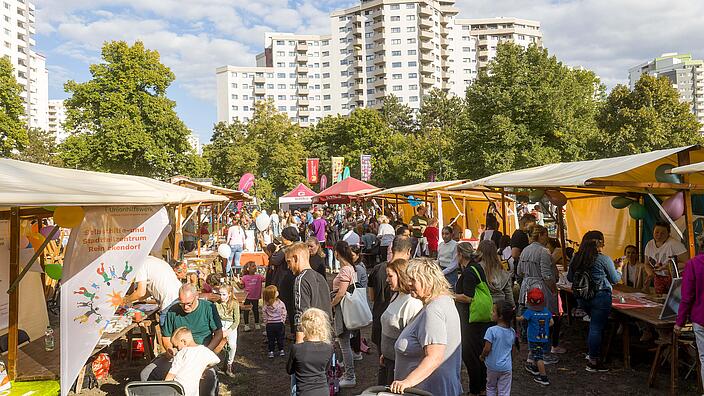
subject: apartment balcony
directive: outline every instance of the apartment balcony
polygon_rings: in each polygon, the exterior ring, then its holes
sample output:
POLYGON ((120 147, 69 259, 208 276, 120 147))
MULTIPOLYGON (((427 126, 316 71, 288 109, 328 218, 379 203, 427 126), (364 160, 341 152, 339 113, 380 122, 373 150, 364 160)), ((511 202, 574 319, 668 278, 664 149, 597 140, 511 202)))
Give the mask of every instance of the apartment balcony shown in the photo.
POLYGON ((420 58, 421 63, 432 63, 434 60, 432 53, 428 52, 422 52, 420 55, 419 60, 420 58))
POLYGON ((375 65, 382 64, 383 64, 387 61, 386 60, 384 55, 377 55, 374 61, 375 65))
POLYGON ((431 51, 435 48, 431 41, 421 41, 420 46, 421 51, 431 51))
POLYGON ((380 67, 375 70, 374 75, 377 79, 379 78, 383 78, 386 74, 386 69, 380 67))
POLYGON ((382 42, 377 44, 374 48, 375 51, 381 51, 385 52, 386 50, 386 45, 382 40, 382 42))
POLYGON ((264 95, 266 92, 264 85, 258 86, 255 85, 254 90, 255 97, 257 95, 264 95))
POLYGON ((309 71, 309 67, 305 64, 297 64, 296 67, 296 73, 306 73, 309 71))
POLYGON ((378 80, 374 82, 374 86, 377 91, 380 89, 384 89, 386 86, 387 85, 385 79, 376 79, 378 80))
POLYGON ((298 40, 296 47, 297 51, 301 52, 305 52, 308 50, 308 46, 307 42, 299 41, 298 40))
POLYGON ((423 40, 432 40, 434 37, 434 35, 432 31, 428 30, 421 30, 419 35, 422 41, 423 40))
POLYGON ((299 108, 297 114, 298 112, 298 117, 309 117, 310 115, 310 110, 307 108, 299 108))
POLYGON ((297 52, 296 55, 296 62, 301 63, 307 63, 308 59, 307 54, 306 52, 297 52))
POLYGON ((253 80, 255 84, 258 83, 262 83, 262 84, 266 82, 266 79, 264 75, 255 75, 254 79, 253 80))
POLYGON ((478 52, 478 56, 481 60, 481 58, 485 58, 485 59, 489 57, 489 50, 481 50, 479 51, 478 52))
POLYGON ((298 76, 297 74, 297 82, 300 84, 306 84, 309 82, 309 78, 307 75, 303 74, 299 74, 298 76))
POLYGON ((384 27, 384 21, 383 19, 379 19, 381 20, 375 22, 372 24, 372 28, 375 32, 379 31, 383 31, 384 27))
POLYGON ((431 64, 429 65, 421 64, 420 69, 421 74, 428 74, 432 75, 434 72, 435 71, 431 64))
POLYGON ((424 5, 423 5, 419 7, 418 10, 419 15, 424 16, 432 16, 433 14, 433 10, 430 6, 424 5))
MULTIPOLYGON (((432 28, 434 25, 433 21, 429 18, 425 18, 424 16, 424 18, 420 18, 419 23, 421 29, 426 28, 432 28)), ((422 29, 421 32, 423 31, 422 29)))
POLYGON ((307 86, 303 87, 299 86, 297 89, 297 94, 300 95, 305 96, 309 95, 309 89, 307 86))
POLYGON ((301 107, 308 107, 310 103, 308 98, 298 98, 297 103, 298 106, 301 107))
POLYGON ((421 79, 421 84, 425 86, 430 86, 434 85, 436 81, 435 80, 434 78, 430 77, 423 76, 421 79))
POLYGON ((459 8, 452 6, 440 6, 439 11, 443 14, 455 15, 459 13, 459 8))
POLYGON ((358 93, 356 94, 351 96, 351 98, 352 98, 358 102, 364 102, 365 98, 365 94, 363 93, 358 93))

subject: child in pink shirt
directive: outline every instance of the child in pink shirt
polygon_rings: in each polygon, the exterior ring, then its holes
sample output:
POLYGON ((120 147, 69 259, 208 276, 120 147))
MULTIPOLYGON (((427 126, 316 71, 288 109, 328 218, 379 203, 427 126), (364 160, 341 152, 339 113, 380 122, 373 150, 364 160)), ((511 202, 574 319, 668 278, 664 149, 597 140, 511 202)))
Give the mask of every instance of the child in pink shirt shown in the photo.
POLYGON ((263 293, 264 305, 263 311, 264 315, 264 321, 266 325, 266 330, 268 342, 268 358, 274 358, 275 345, 279 347, 279 356, 285 356, 284 347, 284 336, 285 328, 284 324, 287 317, 287 313, 285 305, 278 297, 278 290, 276 286, 270 285, 265 288, 263 293))
MULTIPOLYGON (((255 324, 254 326, 256 330, 260 330, 259 305, 259 300, 262 294, 262 285, 265 280, 264 276, 256 272, 256 265, 252 260, 244 266, 243 273, 244 275, 238 281, 238 286, 246 291, 245 305, 252 305, 252 310, 254 317, 255 324)), ((249 331, 249 311, 244 311, 244 331, 249 331)))

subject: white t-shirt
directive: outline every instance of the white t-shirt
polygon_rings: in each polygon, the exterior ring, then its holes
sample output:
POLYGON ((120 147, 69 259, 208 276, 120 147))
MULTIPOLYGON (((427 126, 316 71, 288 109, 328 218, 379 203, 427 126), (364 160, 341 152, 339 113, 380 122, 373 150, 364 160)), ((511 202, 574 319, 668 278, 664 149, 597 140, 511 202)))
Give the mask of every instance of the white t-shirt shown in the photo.
POLYGON ((349 246, 355 246, 353 245, 359 246, 360 244, 360 238, 358 234, 354 231, 352 230, 343 236, 342 240, 348 243, 349 246))
MULTIPOLYGON (((646 257, 651 258, 657 263, 665 264, 670 257, 679 255, 687 252, 687 248, 680 242, 671 237, 663 243, 660 247, 657 247, 654 239, 650 240, 646 245, 644 253, 646 257)), ((657 275, 666 275, 665 271, 658 271, 657 275)), ((649 265, 647 261, 645 265, 649 265)))
POLYGON ((395 232, 394 227, 387 223, 382 223, 384 224, 380 224, 377 235, 380 237, 380 246, 387 246, 391 245, 395 236, 395 232))
POLYGON ((208 348, 202 345, 197 346, 187 347, 179 351, 174 357, 169 373, 175 376, 174 380, 178 382, 183 386, 186 396, 199 396, 199 383, 203 373, 208 366, 215 365, 221 361, 216 354, 208 348))
POLYGON ((135 282, 142 282, 146 281, 146 290, 160 303, 160 310, 164 309, 179 297, 179 289, 182 284, 169 264, 163 260, 150 255, 146 257, 142 265, 135 274, 135 282))
POLYGON ((452 266, 453 263, 457 261, 457 242, 452 239, 448 242, 440 241, 438 248, 438 263, 442 269, 444 269, 452 266))

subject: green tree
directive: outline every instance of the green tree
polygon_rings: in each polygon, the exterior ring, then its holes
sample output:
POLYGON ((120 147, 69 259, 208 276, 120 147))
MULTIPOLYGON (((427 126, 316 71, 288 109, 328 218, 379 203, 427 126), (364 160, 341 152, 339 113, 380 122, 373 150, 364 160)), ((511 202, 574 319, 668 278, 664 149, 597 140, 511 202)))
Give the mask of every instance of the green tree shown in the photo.
POLYGON ((691 111, 689 103, 681 102, 679 93, 672 85, 671 81, 666 77, 656 78, 645 73, 636 84, 632 92, 623 84, 616 86, 610 93, 602 110, 598 116, 598 123, 603 132, 598 138, 596 146, 601 156, 608 157, 645 152, 661 149, 702 143, 702 137, 700 133, 701 124, 698 123, 696 117, 691 111))
POLYGON ((301 140, 302 131, 300 127, 291 123, 286 114, 278 113, 271 101, 257 101, 253 118, 246 124, 236 121, 229 124, 223 123, 216 124, 210 143, 204 147, 204 156, 209 162, 212 175, 216 183, 235 189, 242 174, 251 173, 255 175, 255 186, 250 192, 262 202, 265 207, 275 207, 277 198, 305 180, 304 172, 306 152, 301 140))
POLYGON ((405 134, 410 134, 418 131, 418 126, 412 109, 408 105, 401 102, 399 98, 392 94, 384 97, 382 106, 379 111, 383 119, 392 130, 405 134))
POLYGON ((24 120, 25 111, 23 101, 20 95, 23 90, 22 86, 16 82, 13 72, 13 67, 8 57, 0 57, 0 155, 7 158, 14 150, 22 150, 29 142, 26 124, 24 120))
POLYGON ((62 165, 60 160, 56 155, 57 147, 55 135, 39 128, 30 128, 27 133, 28 137, 28 143, 24 146, 22 150, 12 156, 16 159, 36 163, 58 166, 62 165))
POLYGON ((417 137, 419 146, 418 151, 424 153, 423 158, 427 163, 429 168, 436 176, 437 180, 451 180, 459 177, 455 166, 456 144, 460 132, 467 123, 466 107, 462 98, 457 97, 439 89, 433 89, 423 98, 423 102, 418 114, 418 118, 421 134, 417 137))
POLYGON ((65 101, 67 116, 65 127, 72 135, 60 148, 60 156, 67 166, 93 170, 157 177, 165 177, 177 174, 187 174, 193 166, 193 151, 188 142, 189 131, 175 112, 175 102, 166 97, 166 91, 175 78, 170 69, 161 63, 158 52, 147 49, 138 40, 132 47, 123 41, 106 42, 102 49, 103 63, 90 65, 91 80, 81 83, 72 80, 65 83, 65 90, 73 96, 65 101))
POLYGON ((594 156, 592 144, 598 132, 596 117, 605 96, 605 88, 596 75, 590 71, 571 68, 561 63, 545 49, 532 45, 526 49, 513 43, 499 43, 497 50, 497 56, 467 90, 466 101, 468 120, 458 135, 455 162, 462 176, 476 178, 499 172, 539 165, 550 162, 582 160, 594 156))

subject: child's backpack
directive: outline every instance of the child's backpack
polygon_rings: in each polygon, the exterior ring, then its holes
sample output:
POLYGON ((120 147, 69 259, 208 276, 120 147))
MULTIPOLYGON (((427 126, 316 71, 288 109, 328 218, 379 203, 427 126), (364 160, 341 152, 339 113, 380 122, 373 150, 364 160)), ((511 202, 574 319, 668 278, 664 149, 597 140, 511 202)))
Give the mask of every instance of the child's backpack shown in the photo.
POLYGON ((337 363, 335 352, 333 351, 331 362, 328 366, 327 373, 327 380, 329 387, 329 392, 330 396, 335 396, 339 394, 340 390, 340 379, 343 374, 341 367, 337 363))
POLYGON ((591 300, 595 295, 597 291, 597 286, 592 277, 591 268, 586 268, 575 271, 572 284, 572 288, 574 296, 579 299, 587 300, 591 300))

